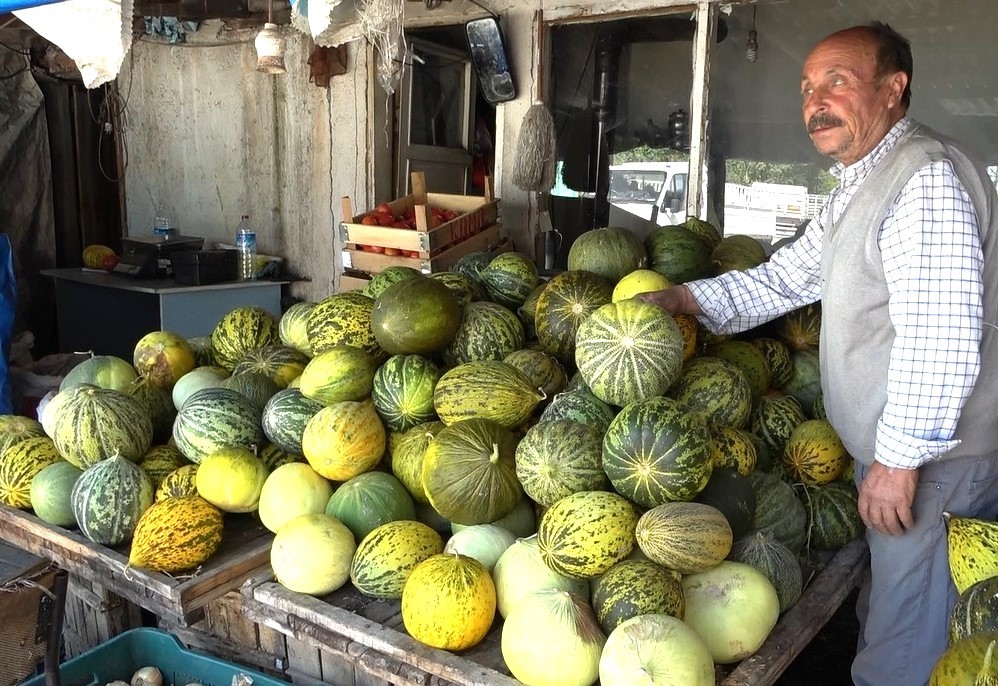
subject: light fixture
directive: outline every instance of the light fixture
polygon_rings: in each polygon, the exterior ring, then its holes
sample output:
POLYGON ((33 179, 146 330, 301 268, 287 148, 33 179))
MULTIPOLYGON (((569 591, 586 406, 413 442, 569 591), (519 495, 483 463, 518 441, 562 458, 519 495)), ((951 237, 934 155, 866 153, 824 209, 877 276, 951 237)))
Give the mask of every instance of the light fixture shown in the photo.
POLYGON ((746 47, 746 58, 748 62, 753 63, 757 61, 758 57, 758 49, 757 32, 755 28, 757 5, 753 7, 753 12, 752 27, 748 34, 748 39, 746 47))
POLYGON ((268 20, 255 38, 255 47, 258 57, 257 70, 269 74, 280 74, 285 73, 284 50, 284 39, 277 26, 273 21, 273 0, 268 0, 268 20))

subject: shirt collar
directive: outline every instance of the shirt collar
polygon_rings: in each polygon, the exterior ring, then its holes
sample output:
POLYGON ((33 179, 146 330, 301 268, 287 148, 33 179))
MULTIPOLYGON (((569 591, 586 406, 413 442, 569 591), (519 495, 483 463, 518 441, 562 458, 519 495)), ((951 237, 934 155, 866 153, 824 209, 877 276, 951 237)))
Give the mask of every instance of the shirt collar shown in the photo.
POLYGON ((879 143, 864 157, 851 165, 847 166, 842 163, 836 163, 828 171, 840 181, 840 187, 852 183, 866 176, 869 172, 894 146, 911 124, 911 120, 906 114, 893 126, 879 143))

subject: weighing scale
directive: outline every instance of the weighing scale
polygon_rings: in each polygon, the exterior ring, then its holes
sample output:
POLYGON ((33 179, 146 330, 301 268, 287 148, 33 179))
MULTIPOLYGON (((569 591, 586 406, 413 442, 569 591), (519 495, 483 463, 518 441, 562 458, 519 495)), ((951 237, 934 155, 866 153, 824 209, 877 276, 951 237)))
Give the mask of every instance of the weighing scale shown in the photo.
POLYGON ((201 250, 205 240, 201 237, 183 236, 175 234, 131 237, 122 238, 122 256, 112 272, 138 278, 166 278, 172 276, 173 272, 170 257, 173 253, 185 251, 201 250))

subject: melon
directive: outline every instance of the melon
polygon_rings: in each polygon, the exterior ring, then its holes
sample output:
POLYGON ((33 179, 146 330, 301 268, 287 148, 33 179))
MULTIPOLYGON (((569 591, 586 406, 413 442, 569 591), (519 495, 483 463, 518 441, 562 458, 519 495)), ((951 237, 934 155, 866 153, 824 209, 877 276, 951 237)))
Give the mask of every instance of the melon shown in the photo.
POLYGON ((516 475, 528 496, 541 505, 550 506, 565 496, 581 491, 604 490, 610 485, 602 466, 602 437, 596 428, 569 420, 541 421, 529 429, 516 447, 515 456, 516 475))
POLYGON ((600 658, 599 675, 601 686, 630 686, 643 683, 648 686, 715 686, 715 672, 711 652, 702 638, 685 623, 667 614, 643 614, 630 619, 619 625, 608 637, 600 658))
POLYGON ((407 577, 420 562, 442 552, 443 542, 440 535, 430 527, 418 521, 398 520, 381 525, 369 533, 358 545, 351 564, 350 578, 356 589, 365 595, 381 599, 401 599, 407 577))
POLYGON ((76 520, 72 509, 71 500, 72 489, 82 472, 79 468, 60 460, 41 469, 31 481, 29 495, 32 510, 39 519, 53 525, 68 528, 76 526, 76 520))
POLYGON ((198 367, 186 374, 174 385, 171 395, 175 409, 179 411, 188 398, 199 390, 220 387, 223 380, 229 376, 229 372, 221 367, 209 366, 205 367, 198 367))
POLYGON ((109 546, 115 546, 130 540, 140 517, 153 503, 153 491, 151 481, 144 471, 135 464, 120 456, 113 456, 85 469, 76 481, 71 492, 71 504, 78 528, 87 538, 96 543, 109 546))
POLYGON ((268 474, 266 466, 253 452, 244 448, 234 447, 225 447, 211 453, 202 459, 196 473, 195 484, 199 495, 213 505, 224 512, 239 513, 251 512, 256 510, 268 474))
POLYGON ((212 346, 216 363, 229 371, 250 351, 260 347, 279 343, 278 323, 275 317, 261 307, 251 306, 240 306, 224 315, 214 328, 211 335, 212 346))
POLYGON ((390 521, 415 519, 415 506, 412 498, 401 483, 392 475, 384 472, 372 471, 355 476, 339 486, 331 495, 324 509, 325 513, 338 519, 352 531, 357 541, 361 541, 373 530, 390 521))
POLYGON ((567 258, 567 269, 572 270, 584 270, 601 276, 613 285, 635 270, 644 268, 648 262, 648 256, 641 238, 629 229, 621 227, 607 227, 586 231, 576 237, 571 246, 567 258))
POLYGON ((664 226, 652 230, 644 240, 649 260, 649 267, 655 271, 665 275, 674 285, 709 276, 712 270, 709 247, 692 232, 683 226, 664 226))
POLYGON ((258 511, 261 523, 270 531, 276 533, 291 520, 301 515, 323 513, 333 491, 333 485, 320 475, 306 463, 286 463, 276 468, 267 476, 260 493, 258 504, 258 511))
POLYGON ((387 437, 385 428, 369 399, 362 402, 346 401, 335 403, 319 411, 307 423, 302 439, 302 449, 307 462, 322 476, 332 481, 344 481, 372 469, 380 460, 385 451, 387 437))
POLYGON ((307 324, 308 315, 317 303, 306 301, 300 301, 292 305, 284 312, 279 321, 278 332, 281 343, 297 350, 308 356, 312 354, 308 339, 307 324))
POLYGON ((352 532, 337 519, 323 513, 301 515, 289 521, 276 533, 271 547, 270 562, 277 581, 292 591, 318 596, 328 594, 344 585, 349 579, 351 561, 357 547, 352 532))
POLYGON ((611 298, 612 302, 629 299, 639 294, 663 290, 673 285, 667 277, 651 269, 636 269, 623 277, 614 287, 611 298))
POLYGON ((585 491, 570 495, 560 500, 545 512, 538 529, 538 544, 542 558, 551 569, 567 577, 579 579, 590 579, 602 574, 630 553, 635 544, 634 531, 638 516, 632 505, 623 497, 615 493, 600 491, 585 491))
POLYGON ((98 355, 85 360, 71 369, 62 380, 59 387, 60 391, 82 384, 89 384, 102 388, 125 392, 138 375, 135 369, 130 363, 118 357, 107 355, 98 355))
POLYGON ((516 604, 536 591, 547 589, 567 591, 587 599, 589 595, 589 586, 588 581, 567 577, 551 569, 544 561, 540 552, 536 536, 530 536, 516 541, 504 551, 497 561, 493 570, 493 578, 495 583, 497 598, 497 609, 502 617, 507 617, 516 604))
POLYGON ((567 271, 553 277, 538 297, 535 312, 535 327, 538 340, 543 350, 567 364, 574 363, 577 334, 582 323, 597 309, 611 302, 612 292, 611 282, 599 275, 586 271, 567 271))
POLYGON ((133 351, 133 367, 139 375, 147 377, 156 385, 169 391, 182 376, 195 368, 195 355, 186 339, 178 334, 168 331, 155 331, 147 334, 138 341, 133 351))
POLYGON ((461 322, 461 311, 457 299, 446 285, 437 280, 418 275, 393 284, 378 295, 373 307, 371 319, 371 330, 379 345, 390 355, 405 354, 429 354, 442 350, 453 338, 461 322))
POLYGON ((443 553, 456 553, 470 557, 478 561, 491 573, 500 557, 516 540, 512 533, 504 528, 494 524, 479 524, 465 527, 453 534, 444 547, 443 553))
POLYGON ((602 575, 591 582, 592 592, 592 605, 603 632, 609 634, 618 626, 632 617, 650 614, 663 614, 683 619, 685 606, 680 573, 648 560, 625 559, 617 563, 602 575))
POLYGON ((524 254, 513 251, 499 254, 489 262, 487 266, 479 272, 479 276, 491 300, 515 311, 520 307, 539 282, 536 265, 524 254))
POLYGON ((493 622, 496 606, 495 588, 488 570, 478 561, 464 555, 443 553, 428 558, 419 563, 408 576, 402 593, 401 612, 405 629, 414 639, 432 647, 448 650, 463 650, 478 644, 486 635, 493 622))

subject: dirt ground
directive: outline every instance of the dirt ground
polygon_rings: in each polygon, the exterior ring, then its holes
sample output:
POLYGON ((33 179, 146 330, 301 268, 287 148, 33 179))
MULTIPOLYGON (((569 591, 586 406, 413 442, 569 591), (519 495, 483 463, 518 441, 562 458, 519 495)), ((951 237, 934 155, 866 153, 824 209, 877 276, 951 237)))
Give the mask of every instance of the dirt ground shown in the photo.
POLYGON ((850 666, 854 655, 858 631, 858 622, 855 615, 856 592, 853 592, 844 602, 818 635, 813 639, 776 682, 774 686, 850 686, 852 682, 850 676, 850 666))

